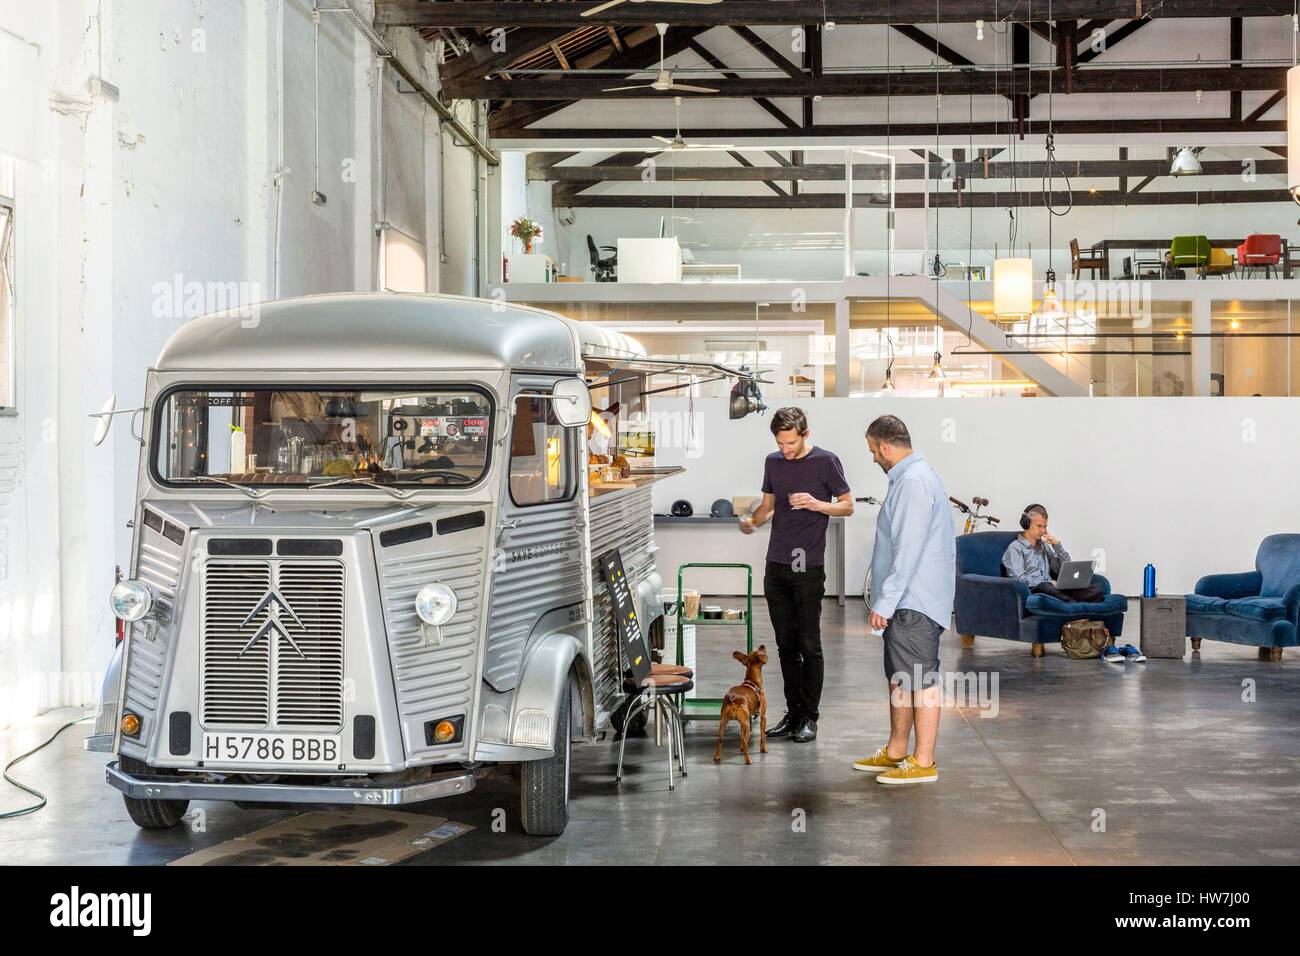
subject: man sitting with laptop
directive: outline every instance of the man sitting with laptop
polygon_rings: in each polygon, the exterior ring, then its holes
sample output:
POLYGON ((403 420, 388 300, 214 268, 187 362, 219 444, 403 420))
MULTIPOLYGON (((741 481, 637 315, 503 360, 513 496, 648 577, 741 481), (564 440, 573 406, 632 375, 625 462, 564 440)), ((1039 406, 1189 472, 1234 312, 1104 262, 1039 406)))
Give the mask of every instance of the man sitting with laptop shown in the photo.
POLYGON ((1002 563, 1009 577, 1023 581, 1032 592, 1045 594, 1066 602, 1093 603, 1102 601, 1105 596, 1102 590, 1092 585, 1092 561, 1073 561, 1061 542, 1048 533, 1048 515, 1043 505, 1035 503, 1027 506, 1020 517, 1021 535, 1011 542, 1003 556, 1002 563))
MULTIPOLYGON (((1021 534, 1010 543, 1001 561, 1008 576, 1023 581, 1032 592, 1047 595, 1065 602, 1086 604, 1101 602, 1106 596, 1101 589, 1092 585, 1093 570, 1091 561, 1073 561, 1058 539, 1051 536, 1047 530, 1048 515, 1043 505, 1035 503, 1027 506, 1020 517, 1021 534)), ((1101 660, 1108 663, 1141 662, 1147 660, 1139 649, 1131 645, 1120 647, 1112 644, 1101 653, 1101 660)))

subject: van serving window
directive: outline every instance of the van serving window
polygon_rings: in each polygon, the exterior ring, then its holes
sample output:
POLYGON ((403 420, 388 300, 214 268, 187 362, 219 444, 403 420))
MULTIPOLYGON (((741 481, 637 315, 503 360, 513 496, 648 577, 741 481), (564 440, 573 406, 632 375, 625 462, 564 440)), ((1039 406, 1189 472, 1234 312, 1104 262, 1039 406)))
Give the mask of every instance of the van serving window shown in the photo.
POLYGON ((157 479, 165 483, 190 483, 212 478, 215 483, 266 484, 313 487, 334 483, 359 488, 368 482, 406 486, 465 487, 477 483, 487 471, 493 412, 489 396, 476 389, 443 387, 388 389, 333 387, 287 389, 267 387, 232 389, 188 387, 169 390, 159 399, 154 467, 157 479))

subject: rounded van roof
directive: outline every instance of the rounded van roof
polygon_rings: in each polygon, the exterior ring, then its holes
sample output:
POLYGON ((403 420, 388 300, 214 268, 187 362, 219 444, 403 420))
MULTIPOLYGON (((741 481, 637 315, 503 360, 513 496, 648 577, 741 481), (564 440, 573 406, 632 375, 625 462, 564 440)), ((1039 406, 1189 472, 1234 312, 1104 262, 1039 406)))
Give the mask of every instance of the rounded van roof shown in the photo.
POLYGON ((384 293, 343 293, 285 299, 198 317, 185 323, 165 344, 156 364, 157 370, 320 370, 520 368, 581 372, 584 353, 642 351, 635 340, 539 309, 490 300, 445 295, 384 293))

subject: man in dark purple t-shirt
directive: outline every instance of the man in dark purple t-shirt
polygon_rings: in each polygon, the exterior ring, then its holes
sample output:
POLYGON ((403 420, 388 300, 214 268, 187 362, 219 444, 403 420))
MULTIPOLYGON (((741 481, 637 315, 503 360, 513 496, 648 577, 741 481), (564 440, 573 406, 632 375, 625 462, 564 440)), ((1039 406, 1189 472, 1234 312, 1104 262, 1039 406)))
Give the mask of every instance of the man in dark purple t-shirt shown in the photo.
POLYGON ((820 612, 825 590, 824 560, 826 533, 830 517, 845 517, 853 513, 853 498, 837 455, 808 443, 809 429, 805 413, 795 406, 777 409, 769 425, 779 448, 764 461, 763 500, 751 516, 740 517, 740 528, 746 535, 772 518, 763 588, 779 651, 787 712, 781 721, 767 731, 767 737, 788 737, 797 742, 815 741, 824 669, 820 632, 820 612))

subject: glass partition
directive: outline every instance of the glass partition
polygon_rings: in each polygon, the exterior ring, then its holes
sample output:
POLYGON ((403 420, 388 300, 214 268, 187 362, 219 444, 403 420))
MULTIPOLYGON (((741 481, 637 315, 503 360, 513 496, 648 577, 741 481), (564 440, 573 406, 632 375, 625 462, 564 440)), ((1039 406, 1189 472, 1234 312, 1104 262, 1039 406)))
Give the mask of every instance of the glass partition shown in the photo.
POLYGON ((884 395, 892 391, 899 396, 992 397, 1014 397, 1037 394, 1037 383, 1023 377, 1005 360, 988 352, 964 330, 937 316, 930 304, 916 299, 855 300, 850 303, 850 395, 884 395))
MULTIPOLYGON (((964 281, 963 263, 988 268, 997 256, 1030 257, 1037 279, 1052 267, 1060 280, 1073 275, 1072 243, 1077 243, 1083 279, 1159 278, 1173 238, 1204 235, 1212 246, 1232 257, 1247 234, 1282 241, 1282 256, 1269 267, 1237 268, 1235 278, 1261 279, 1286 272, 1287 248, 1298 241, 1295 212, 1286 202, 1285 160, 1263 144, 1210 145, 1196 149, 1202 169, 1197 175, 1170 176, 1170 150, 1164 145, 1058 145, 1053 161, 1040 135, 1032 143, 1007 136, 959 146, 948 145, 896 152, 897 260, 925 259, 925 271, 911 264, 894 273, 934 274, 933 258, 938 252, 944 281, 964 281)), ((1197 279, 1199 269, 1189 262, 1171 277, 1197 279)))
MULTIPOLYGON (((652 358, 714 363, 757 370, 763 380, 761 388, 765 399, 816 397, 834 394, 834 304, 803 301, 797 304, 777 302, 716 303, 708 302, 582 303, 539 305, 578 321, 589 321, 635 338, 652 358)), ((692 385, 677 394, 701 397, 725 397, 730 392, 731 381, 697 375, 692 385)), ((681 383, 679 375, 652 376, 649 389, 681 383)))
POLYGON ((854 268, 849 248, 864 248, 868 267, 887 249, 893 189, 891 160, 886 155, 842 148, 768 149, 680 144, 657 150, 606 150, 506 152, 502 157, 498 280, 509 282, 683 282, 812 281, 840 279, 854 268))
POLYGON ((1212 303, 1211 329, 1218 337, 1212 339, 1211 378, 1214 393, 1229 396, 1289 396, 1298 394, 1293 368, 1300 355, 1300 343, 1289 335, 1298 331, 1292 318, 1293 306, 1290 300, 1231 300, 1212 303))

